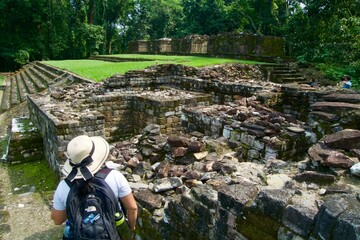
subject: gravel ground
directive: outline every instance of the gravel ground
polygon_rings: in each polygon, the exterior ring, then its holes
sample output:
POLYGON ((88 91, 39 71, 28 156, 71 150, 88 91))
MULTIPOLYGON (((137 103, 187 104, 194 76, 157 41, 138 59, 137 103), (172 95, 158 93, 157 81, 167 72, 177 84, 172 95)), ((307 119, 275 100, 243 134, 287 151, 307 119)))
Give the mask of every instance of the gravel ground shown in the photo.
POLYGON ((3 164, 0 167, 0 179, 1 194, 2 196, 1 201, 3 217, 0 226, 3 225, 3 231, 0 231, 0 239, 5 240, 20 240, 27 239, 25 240, 46 239, 61 239, 63 227, 54 225, 50 217, 51 194, 49 193, 50 196, 43 196, 36 192, 31 193, 15 194, 12 190, 8 175, 7 166, 3 164))
MULTIPOLYGON (((8 168, 6 164, 0 162, 0 240, 52 240, 61 239, 62 237, 63 226, 55 226, 50 217, 50 209, 52 197, 52 192, 41 194, 37 192, 29 192, 20 194, 15 192, 11 185, 9 177, 8 168)), ((0 115, 0 139, 4 138, 8 133, 8 129, 12 116, 21 116, 26 115, 26 109, 24 104, 21 104, 20 106, 0 115)))

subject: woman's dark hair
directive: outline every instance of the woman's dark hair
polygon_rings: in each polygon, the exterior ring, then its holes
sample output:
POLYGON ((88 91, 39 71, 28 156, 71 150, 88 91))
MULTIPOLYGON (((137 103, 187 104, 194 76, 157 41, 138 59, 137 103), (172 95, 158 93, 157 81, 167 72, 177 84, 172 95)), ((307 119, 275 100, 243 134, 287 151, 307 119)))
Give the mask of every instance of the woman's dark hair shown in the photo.
POLYGON ((74 180, 74 185, 79 193, 81 197, 82 196, 85 196, 91 192, 92 192, 93 189, 92 188, 91 184, 89 184, 90 180, 86 181, 83 179, 79 179, 75 181, 74 180))

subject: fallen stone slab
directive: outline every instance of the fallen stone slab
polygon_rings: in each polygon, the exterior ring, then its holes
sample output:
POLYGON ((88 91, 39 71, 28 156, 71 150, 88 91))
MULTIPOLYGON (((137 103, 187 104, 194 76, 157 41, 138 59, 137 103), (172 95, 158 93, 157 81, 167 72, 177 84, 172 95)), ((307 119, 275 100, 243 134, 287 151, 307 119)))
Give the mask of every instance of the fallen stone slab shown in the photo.
POLYGON ((356 149, 360 149, 360 130, 350 129, 345 129, 345 130, 332 134, 324 136, 324 140, 325 144, 330 148, 341 149, 347 150, 356 149))
POLYGON ((151 211, 155 209, 158 209, 162 207, 162 203, 163 199, 161 195, 152 193, 150 190, 141 190, 143 191, 134 192, 134 196, 138 203, 140 204, 147 209, 151 211))
POLYGON ((343 110, 349 111, 354 110, 358 110, 360 109, 360 105, 350 103, 340 102, 318 102, 311 105, 311 107, 312 110, 317 110, 321 111, 330 112, 345 111, 343 110))
POLYGON ((329 184, 334 182, 335 180, 335 176, 330 174, 328 174, 312 171, 307 171, 300 173, 293 177, 293 179, 299 182, 311 182, 319 184, 329 184))
POLYGON ((323 96, 323 99, 327 101, 338 102, 358 103, 360 103, 360 94, 351 94, 333 93, 335 94, 331 94, 323 96))

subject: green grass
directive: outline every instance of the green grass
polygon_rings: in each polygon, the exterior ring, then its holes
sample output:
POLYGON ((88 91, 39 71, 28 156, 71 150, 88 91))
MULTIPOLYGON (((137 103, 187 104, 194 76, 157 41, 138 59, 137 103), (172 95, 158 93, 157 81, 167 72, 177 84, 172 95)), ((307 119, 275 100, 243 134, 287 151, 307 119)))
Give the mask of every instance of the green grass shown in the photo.
POLYGON ((228 63, 256 64, 260 64, 260 62, 221 58, 215 58, 192 56, 179 56, 157 55, 126 54, 116 55, 103 55, 106 56, 130 59, 128 62, 110 62, 95 60, 73 60, 51 61, 44 61, 42 62, 59 68, 64 69, 89 79, 99 82, 115 74, 123 74, 130 70, 137 70, 144 69, 152 65, 161 64, 181 64, 189 66, 198 67, 208 66, 212 65, 228 63), (152 61, 131 61, 131 59, 152 59, 152 61))
POLYGON ((0 84, 1 86, 3 82, 5 78, 6 77, 0 74, 0 84))
POLYGON ((43 192, 54 191, 59 181, 58 177, 54 173, 45 159, 37 161, 27 162, 19 164, 8 165, 9 172, 9 176, 11 183, 12 189, 17 188, 21 189, 16 193, 22 193, 28 191, 30 186, 34 186, 37 192, 43 192))

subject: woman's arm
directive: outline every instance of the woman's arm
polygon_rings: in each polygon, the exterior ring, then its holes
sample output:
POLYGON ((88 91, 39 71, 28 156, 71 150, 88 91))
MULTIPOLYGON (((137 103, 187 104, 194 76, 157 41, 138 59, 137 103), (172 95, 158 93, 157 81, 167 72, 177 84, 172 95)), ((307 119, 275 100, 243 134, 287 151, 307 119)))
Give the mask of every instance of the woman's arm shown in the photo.
POLYGON ((67 217, 66 210, 57 210, 53 208, 51 210, 51 219, 54 221, 55 225, 60 225, 66 221, 67 219, 67 217))
POLYGON ((120 199, 125 208, 126 212, 127 212, 127 216, 130 227, 131 230, 134 231, 136 226, 137 214, 137 205, 132 193, 129 194, 121 198, 120 199))

